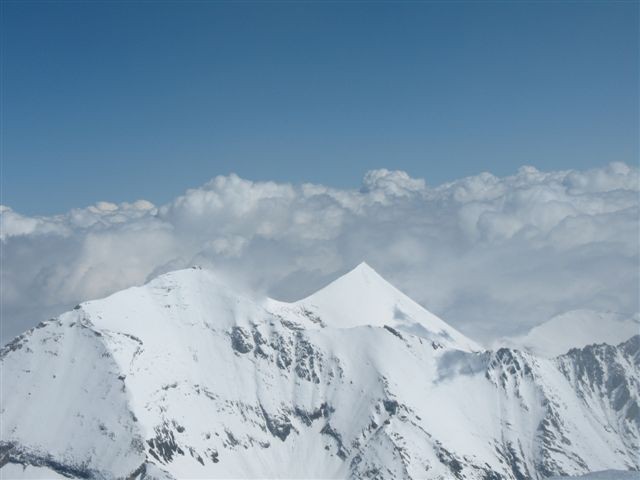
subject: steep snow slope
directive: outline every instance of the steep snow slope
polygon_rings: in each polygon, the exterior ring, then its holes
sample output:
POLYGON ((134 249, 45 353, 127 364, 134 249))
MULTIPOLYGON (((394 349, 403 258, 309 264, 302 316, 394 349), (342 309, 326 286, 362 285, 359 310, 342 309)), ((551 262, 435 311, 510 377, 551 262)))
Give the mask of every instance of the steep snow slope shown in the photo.
POLYGON ((76 478, 419 478, 520 479, 612 469, 637 469, 640 336, 616 347, 602 345, 575 350, 557 359, 546 359, 515 350, 479 351, 475 344, 393 288, 364 264, 309 298, 290 305, 232 290, 212 272, 192 268, 163 275, 146 285, 123 291, 102 300, 89 302, 24 334, 2 350, 0 477, 47 471, 76 478))
POLYGON ((607 471, 595 472, 577 476, 556 476, 552 477, 552 480, 638 480, 640 476, 639 472, 608 470, 607 471))
POLYGON ((43 480, 63 480, 68 477, 46 467, 40 467, 29 465, 23 465, 16 463, 9 463, 0 469, 1 478, 17 480, 19 479, 30 480, 42 479, 43 480))
MULTIPOLYGON (((481 350, 480 346, 428 311, 386 281, 366 263, 361 263, 356 268, 310 296, 293 304, 281 304, 280 307, 286 311, 296 310, 301 311, 309 318, 321 318, 325 326, 337 328, 348 328, 366 325, 377 327, 389 326, 427 339, 447 347, 470 351, 481 350)), ((278 302, 272 302, 273 308, 277 312, 278 302)))
POLYGON ((551 358, 565 353, 572 348, 580 348, 595 343, 603 343, 616 344, 640 333, 640 318, 637 314, 631 317, 613 312, 602 312, 583 309, 570 311, 554 317, 548 321, 530 330, 526 335, 505 339, 498 343, 507 346, 524 349, 541 356, 551 358))
POLYGON ((579 349, 573 349, 556 359, 559 369, 568 380, 575 391, 579 392, 580 399, 587 407, 589 414, 593 416, 593 422, 607 426, 606 432, 613 433, 613 438, 621 440, 616 448, 618 452, 637 457, 640 450, 640 405, 638 393, 640 389, 640 335, 637 335, 615 347, 604 344, 595 344, 579 349))
POLYGON ((93 471, 110 471, 114 476, 123 476, 134 470, 145 458, 143 440, 136 428, 122 380, 122 371, 98 332, 87 327, 88 321, 75 312, 37 327, 26 335, 17 339, 2 350, 2 417, 1 436, 3 443, 18 440, 22 443, 21 454, 29 464, 38 465, 37 458, 49 457, 53 467, 60 466, 60 472, 78 475, 87 463, 93 471))

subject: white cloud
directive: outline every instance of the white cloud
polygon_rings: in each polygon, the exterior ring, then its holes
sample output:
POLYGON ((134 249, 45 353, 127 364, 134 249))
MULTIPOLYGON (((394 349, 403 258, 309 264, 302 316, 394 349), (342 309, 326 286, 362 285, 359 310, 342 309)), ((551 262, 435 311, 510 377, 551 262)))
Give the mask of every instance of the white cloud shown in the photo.
POLYGON ((485 341, 527 329, 565 311, 580 308, 623 311, 632 315, 638 311, 639 170, 617 162, 603 168, 584 171, 541 172, 532 167, 522 167, 515 175, 501 178, 485 173, 432 188, 403 172, 378 170, 366 173, 360 190, 340 190, 313 184, 295 185, 244 180, 235 175, 218 177, 159 208, 144 200, 116 205, 107 201, 52 217, 25 217, 7 207, 0 208, 0 238, 2 242, 2 274, 3 342, 22 330, 85 299, 99 297, 128 286, 138 284, 159 273, 197 263, 216 268, 271 295, 292 299, 305 295, 364 259, 419 302, 468 334, 485 341))

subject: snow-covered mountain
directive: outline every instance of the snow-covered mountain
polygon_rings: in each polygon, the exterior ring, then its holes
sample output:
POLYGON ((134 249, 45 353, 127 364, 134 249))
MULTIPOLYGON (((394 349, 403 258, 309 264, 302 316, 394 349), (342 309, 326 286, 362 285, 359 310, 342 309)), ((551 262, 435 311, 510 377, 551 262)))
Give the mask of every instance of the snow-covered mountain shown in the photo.
POLYGON ((621 313, 582 309, 578 310, 572 310, 556 316, 532 329, 524 335, 499 340, 496 344, 527 350, 537 355, 551 358, 566 352, 570 349, 576 347, 583 347, 595 343, 604 343, 617 344, 635 335, 640 334, 640 318, 639 314, 631 315, 625 315, 621 313))
POLYGON ((199 478, 329 478, 528 479, 605 470, 638 470, 640 431, 640 335, 616 345, 590 345, 551 359, 512 349, 486 351, 387 283, 364 263, 325 288, 300 302, 284 303, 237 291, 212 272, 196 268, 168 273, 143 286, 127 289, 104 299, 86 303, 23 334, 2 349, 0 478, 109 478, 144 479, 199 478))

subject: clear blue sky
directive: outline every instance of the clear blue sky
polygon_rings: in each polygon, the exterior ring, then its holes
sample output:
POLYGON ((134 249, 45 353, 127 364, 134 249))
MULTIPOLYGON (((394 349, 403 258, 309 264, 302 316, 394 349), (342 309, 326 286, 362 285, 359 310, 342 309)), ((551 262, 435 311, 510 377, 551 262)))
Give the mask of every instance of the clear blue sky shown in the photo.
POLYGON ((102 200, 125 201, 144 198, 160 204, 218 174, 234 172, 246 178, 322 183, 340 187, 358 187, 364 171, 374 168, 402 169, 433 184, 483 171, 506 175, 526 163, 542 169, 587 168, 613 161, 638 162, 638 2, 260 2, 3 2, 2 6, 3 203, 25 214, 50 214, 102 200))

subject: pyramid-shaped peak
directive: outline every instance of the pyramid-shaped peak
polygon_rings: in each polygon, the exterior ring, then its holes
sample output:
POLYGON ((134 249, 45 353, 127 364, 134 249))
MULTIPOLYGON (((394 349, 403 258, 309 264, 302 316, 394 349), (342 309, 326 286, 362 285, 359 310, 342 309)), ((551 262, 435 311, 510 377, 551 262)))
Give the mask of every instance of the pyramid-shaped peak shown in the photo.
POLYGON ((367 263, 363 261, 355 267, 340 277, 337 278, 333 283, 344 283, 344 281, 369 283, 374 282, 382 282, 392 287, 392 285, 388 282, 375 270, 367 263))
POLYGON ((353 269, 352 270, 352 271, 361 270, 366 270, 375 271, 366 261, 362 261, 353 269))
POLYGON ((375 270, 370 265, 363 261, 358 265, 308 297, 300 301, 305 303, 312 302, 342 304, 345 302, 350 303, 354 302, 357 303, 369 299, 385 299, 393 303, 400 299, 411 300, 385 279, 375 270))
POLYGON ((316 314, 328 327, 349 328, 359 326, 369 326, 380 327, 389 326, 403 328, 407 331, 432 339, 444 345, 465 350, 478 350, 479 346, 420 305, 387 281, 364 261, 354 268, 315 293, 296 303, 303 308, 316 314))
POLYGON ((357 272, 361 272, 365 274, 374 274, 378 276, 380 276, 369 264, 364 261, 361 262, 348 273, 357 272))
POLYGON ((353 299, 358 298, 366 298, 374 296, 405 296, 396 287, 389 282, 368 264, 366 262, 362 262, 305 299, 317 298, 328 296, 335 300, 335 296, 341 297, 347 295, 353 299))

